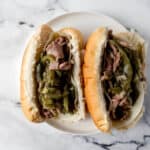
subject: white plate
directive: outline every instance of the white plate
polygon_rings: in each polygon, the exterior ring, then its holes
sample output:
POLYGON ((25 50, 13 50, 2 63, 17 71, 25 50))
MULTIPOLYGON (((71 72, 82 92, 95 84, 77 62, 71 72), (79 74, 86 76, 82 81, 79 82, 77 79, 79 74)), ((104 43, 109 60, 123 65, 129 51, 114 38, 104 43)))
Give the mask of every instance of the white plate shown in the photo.
MULTIPOLYGON (((73 27, 78 29, 82 32, 85 42, 90 33, 92 32, 97 28, 101 26, 105 26, 112 29, 114 33, 115 32, 120 32, 127 31, 125 27, 118 22, 112 18, 102 14, 99 14, 87 12, 74 12, 72 13, 71 13, 56 17, 55 19, 49 21, 47 24, 51 26, 56 31, 64 27, 73 27)), ((47 123, 51 126, 52 126, 56 129, 60 130, 64 132, 75 134, 90 134, 98 132, 94 124, 89 116, 87 116, 85 120, 82 120, 76 123, 69 123, 53 120, 49 120, 47 123)))

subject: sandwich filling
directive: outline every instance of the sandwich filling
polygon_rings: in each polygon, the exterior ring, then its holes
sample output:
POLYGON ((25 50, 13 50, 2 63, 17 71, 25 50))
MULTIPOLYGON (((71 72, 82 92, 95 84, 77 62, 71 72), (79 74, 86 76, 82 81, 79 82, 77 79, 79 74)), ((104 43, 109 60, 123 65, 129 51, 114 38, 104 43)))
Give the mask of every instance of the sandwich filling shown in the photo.
POLYGON ((74 85, 72 81, 72 74, 74 67, 74 59, 70 51, 71 47, 69 41, 67 37, 56 34, 52 41, 47 44, 41 53, 40 56, 39 60, 37 61, 35 74, 36 78, 37 86, 37 95, 41 110, 42 115, 47 118, 57 117, 60 113, 64 114, 68 113, 72 114, 76 112, 78 105, 78 101, 76 95, 76 90, 74 85))
POLYGON ((102 69, 100 73, 101 75, 101 81, 103 89, 105 101, 106 101, 106 107, 109 113, 110 118, 115 121, 115 120, 119 120, 122 121, 128 119, 131 113, 131 109, 133 105, 134 105, 138 98, 140 93, 139 84, 145 80, 144 73, 144 58, 142 50, 142 45, 140 44, 136 47, 131 43, 120 38, 114 36, 110 30, 109 33, 107 43, 103 53, 103 58, 101 66, 102 69))

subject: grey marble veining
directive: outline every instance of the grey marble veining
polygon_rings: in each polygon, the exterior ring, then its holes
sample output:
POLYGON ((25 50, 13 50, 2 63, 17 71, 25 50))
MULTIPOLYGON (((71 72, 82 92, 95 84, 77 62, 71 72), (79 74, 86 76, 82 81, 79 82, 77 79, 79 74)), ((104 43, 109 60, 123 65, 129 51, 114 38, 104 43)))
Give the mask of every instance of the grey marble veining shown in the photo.
MULTIPOLYGON (((78 149, 87 150, 93 149, 98 150, 150 150, 150 87, 149 83, 150 81, 149 77, 150 73, 150 59, 147 59, 147 64, 148 68, 147 75, 148 78, 147 93, 145 97, 145 112, 143 117, 139 123, 133 128, 125 132, 114 131, 111 135, 101 133, 94 135, 85 136, 61 134, 53 129, 45 123, 39 124, 32 124, 26 120, 20 108, 19 95, 19 85, 18 81, 19 75, 19 68, 21 61, 21 57, 25 43, 30 34, 41 24, 63 13, 73 11, 91 11, 102 12, 115 18, 128 27, 137 29, 144 37, 149 44, 150 42, 150 21, 149 17, 150 9, 150 0, 128 0, 124 1, 116 0, 115 1, 111 0, 75 0, 32 0, 28 1, 20 0, 0 0, 0 69, 1 67, 0 76, 0 150, 31 150, 35 149, 40 150, 56 149, 57 150, 74 150, 78 149)), ((149 51, 146 56, 150 57, 149 51)))

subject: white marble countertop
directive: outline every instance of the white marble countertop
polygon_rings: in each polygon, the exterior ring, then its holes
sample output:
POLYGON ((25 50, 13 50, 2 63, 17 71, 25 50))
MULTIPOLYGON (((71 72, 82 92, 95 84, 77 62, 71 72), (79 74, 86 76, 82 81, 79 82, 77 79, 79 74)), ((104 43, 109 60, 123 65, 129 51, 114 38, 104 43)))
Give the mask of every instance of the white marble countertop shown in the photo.
POLYGON ((20 107, 19 96, 19 82, 18 82, 20 57, 22 53, 24 45, 28 37, 36 27, 52 18, 65 12, 86 10, 87 11, 92 11, 101 12, 111 16, 118 20, 123 24, 129 27, 137 29, 150 44, 150 21, 149 17, 150 11, 150 0, 126 0, 122 1, 118 0, 71 0, 9 0, 0 0, 0 70, 0 122, 0 150, 34 150, 32 149, 41 150, 46 150, 50 149, 57 150, 74 150, 78 149, 87 150, 93 149, 98 150, 127 150, 125 149, 134 150, 146 150, 150 149, 150 83, 150 67, 149 50, 148 53, 147 65, 148 69, 147 74, 148 80, 147 93, 145 97, 145 104, 146 110, 142 119, 135 127, 125 132, 114 132, 113 135, 104 134, 100 133, 95 135, 85 136, 61 134, 52 129, 46 124, 33 124, 27 121, 23 115, 20 107))

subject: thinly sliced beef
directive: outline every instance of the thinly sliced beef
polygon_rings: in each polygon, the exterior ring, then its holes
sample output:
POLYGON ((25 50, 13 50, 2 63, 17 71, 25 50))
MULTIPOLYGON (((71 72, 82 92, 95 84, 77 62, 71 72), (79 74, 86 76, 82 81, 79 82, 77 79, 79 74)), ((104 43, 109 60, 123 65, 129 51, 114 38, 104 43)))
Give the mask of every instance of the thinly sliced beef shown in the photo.
POLYGON ((101 81, 108 80, 110 75, 110 72, 108 71, 104 71, 102 76, 101 77, 101 81))
POLYGON ((51 55, 55 57, 55 61, 51 62, 49 68, 51 70, 67 70, 71 69, 71 62, 63 60, 65 56, 65 53, 63 47, 64 49, 64 44, 65 46, 68 42, 68 41, 65 37, 59 36, 61 37, 56 38, 52 43, 47 46, 46 51, 48 55, 51 55))
POLYGON ((52 55, 55 56, 56 60, 58 60, 64 58, 63 45, 67 44, 68 41, 65 39, 66 38, 61 36, 57 38, 56 37, 55 41, 54 41, 50 44, 47 46, 46 51, 48 55, 52 55))
POLYGON ((57 116, 57 114, 61 111, 57 108, 51 108, 50 110, 48 109, 44 109, 43 108, 42 113, 48 120, 48 118, 52 118, 53 116, 57 116))
POLYGON ((59 69, 62 70, 67 70, 71 69, 71 64, 70 63, 66 61, 67 62, 64 62, 59 65, 59 69))
POLYGON ((120 54, 115 46, 110 43, 110 47, 112 48, 113 54, 113 71, 114 73, 119 65, 120 59, 120 56, 121 58, 120 54))
POLYGON ((110 71, 111 73, 112 69, 112 65, 113 59, 112 61, 111 56, 108 56, 106 59, 106 66, 105 70, 108 71, 110 71))
POLYGON ((59 67, 59 63, 56 61, 52 62, 51 61, 49 68, 51 70, 57 70, 59 67))
POLYGON ((119 65, 120 57, 120 53, 117 53, 114 58, 113 69, 113 71, 114 73, 119 65))
POLYGON ((70 63, 66 61, 62 63, 59 64, 59 63, 55 61, 56 62, 52 62, 49 67, 50 70, 70 70, 71 68, 71 64, 70 63))
MULTIPOLYGON (((111 31, 109 34, 108 44, 107 42, 106 50, 104 52, 103 61, 103 65, 101 75, 101 81, 103 82, 107 89, 104 89, 107 94, 105 93, 107 100, 108 106, 107 108, 109 112, 110 116, 113 120, 123 120, 127 118, 129 116, 130 112, 129 110, 131 105, 128 100, 125 92, 123 91, 120 92, 115 94, 111 92, 110 88, 111 89, 115 89, 116 83, 114 82, 119 82, 124 79, 125 80, 126 80, 125 75, 123 75, 121 74, 117 79, 116 73, 121 61, 121 56, 120 51, 119 51, 117 46, 113 44, 113 40, 112 42, 113 36, 111 31)), ((117 90, 117 87, 116 88, 117 90)))
POLYGON ((128 105, 128 101, 126 96, 125 98, 124 98, 120 101, 119 106, 124 107, 122 106, 128 105))
POLYGON ((104 52, 107 53, 103 55, 105 55, 104 62, 105 66, 104 64, 104 71, 101 78, 102 82, 104 80, 108 80, 111 73, 111 72, 115 72, 120 63, 120 58, 121 58, 120 54, 115 46, 110 43, 109 46, 110 44, 110 48, 106 51, 108 52, 104 52), (111 51, 110 49, 111 47, 111 51))
POLYGON ((44 110, 43 108, 42 113, 46 118, 50 118, 54 116, 53 115, 49 110, 45 109, 44 110))
POLYGON ((128 48, 132 50, 136 50, 134 45, 125 40, 126 39, 116 37, 115 38, 119 44, 123 47, 128 48))
POLYGON ((124 120, 128 118, 129 114, 128 110, 130 109, 130 105, 128 100, 127 97, 125 97, 121 99, 119 98, 121 97, 116 96, 111 100, 109 109, 110 115, 112 118, 113 119, 117 120, 116 119, 124 120))
POLYGON ((119 94, 117 94, 111 99, 110 112, 112 111, 116 111, 115 110, 119 104, 121 100, 123 97, 123 95, 119 94))
POLYGON ((54 42, 59 45, 62 46, 68 43, 68 40, 64 37, 61 36, 57 38, 54 42))
POLYGON ((63 47, 57 43, 53 42, 47 46, 46 50, 48 55, 52 55, 55 56, 56 60, 63 58, 64 58, 63 47))

